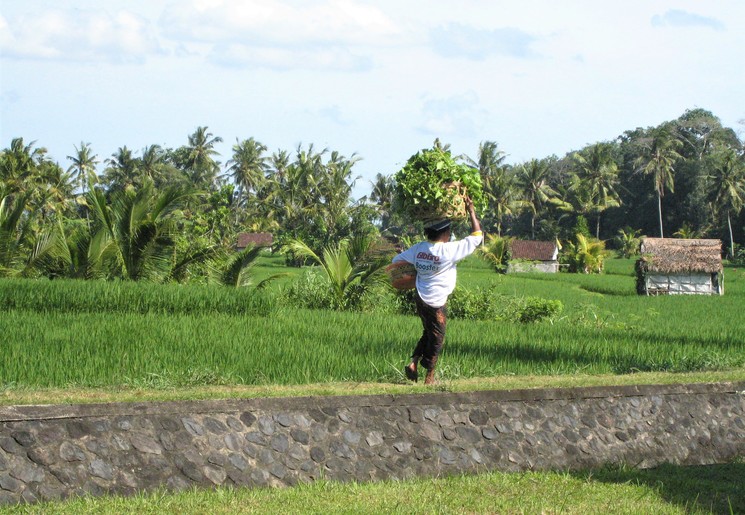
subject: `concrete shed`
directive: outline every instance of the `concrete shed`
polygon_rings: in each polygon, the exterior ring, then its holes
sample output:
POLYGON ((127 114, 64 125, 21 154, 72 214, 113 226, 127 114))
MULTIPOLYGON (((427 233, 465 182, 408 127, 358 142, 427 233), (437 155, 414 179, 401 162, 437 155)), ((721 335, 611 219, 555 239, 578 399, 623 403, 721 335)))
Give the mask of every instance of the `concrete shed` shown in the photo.
POLYGON ((273 244, 273 234, 266 232, 243 232, 238 234, 237 239, 236 250, 240 251, 245 249, 249 246, 271 247, 273 244))
POLYGON ((722 240, 702 239, 643 238, 640 247, 641 258, 636 262, 637 280, 637 293, 646 295, 679 294, 723 295, 723 271, 721 255, 722 240))
POLYGON ((542 241, 512 240, 510 243, 510 259, 508 263, 507 273, 528 272, 534 272, 555 273, 559 271, 558 252, 558 247, 555 241, 542 241))

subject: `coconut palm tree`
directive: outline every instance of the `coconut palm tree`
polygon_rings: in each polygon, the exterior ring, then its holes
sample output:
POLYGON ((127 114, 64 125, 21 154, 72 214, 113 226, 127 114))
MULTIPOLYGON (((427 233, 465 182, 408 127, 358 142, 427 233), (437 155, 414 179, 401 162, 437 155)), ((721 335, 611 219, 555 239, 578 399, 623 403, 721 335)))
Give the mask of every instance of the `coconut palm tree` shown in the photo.
POLYGON ((245 203, 248 199, 250 192, 252 191, 256 192, 262 187, 266 180, 266 175, 269 169, 268 161, 264 154, 267 150, 266 146, 257 141, 253 137, 242 141, 236 139, 236 144, 232 146, 233 155, 231 159, 227 161, 228 171, 234 182, 238 188, 238 198, 245 203))
POLYGON ((496 225, 497 235, 501 236, 503 227, 504 219, 516 213, 523 208, 528 207, 525 201, 518 197, 518 183, 516 175, 509 170, 504 170, 497 174, 491 174, 482 179, 483 189, 488 202, 488 213, 492 216, 496 225))
POLYGON ((155 193, 152 181, 146 181, 144 185, 138 189, 131 187, 113 193, 110 205, 102 191, 95 189, 88 193, 88 203, 92 209, 97 223, 95 232, 93 237, 101 240, 100 246, 105 254, 112 257, 107 266, 111 276, 134 280, 148 279, 153 280, 165 280, 174 266, 174 244, 173 234, 176 229, 172 216, 174 211, 194 193, 177 186, 169 188, 159 193, 155 193))
POLYGON ((627 226, 627 227, 618 230, 618 233, 615 239, 620 253, 623 258, 629 258, 638 254, 640 249, 641 238, 640 240, 641 230, 632 228, 627 226))
POLYGON ((716 152, 711 159, 713 164, 709 178, 711 191, 712 203, 716 210, 724 210, 726 213, 730 242, 729 252, 730 258, 734 257, 734 242, 731 218, 733 213, 738 215, 745 203, 745 164, 742 157, 737 155, 733 148, 723 148, 716 152))
POLYGON ((198 127, 194 133, 188 137, 188 144, 185 148, 186 151, 185 170, 191 177, 193 184, 200 186, 206 186, 210 187, 214 184, 214 180, 221 164, 213 158, 220 155, 213 147, 224 140, 218 136, 213 137, 212 133, 208 132, 208 127, 198 127))
POLYGON ((674 163, 682 157, 677 150, 681 145, 680 141, 674 137, 668 127, 662 126, 650 131, 648 136, 641 138, 638 142, 640 146, 640 154, 634 162, 634 166, 643 173, 652 176, 654 189, 657 196, 659 221, 660 237, 664 237, 662 213, 662 198, 667 190, 674 193, 674 163))
POLYGON ((503 273, 507 270, 507 266, 510 255, 510 244, 513 238, 509 237, 502 237, 498 235, 488 235, 485 244, 477 248, 477 254, 488 262, 494 267, 496 271, 503 273))
POLYGON ((498 175, 500 171, 503 171, 505 167, 504 162, 506 158, 506 154, 498 148, 497 142, 487 140, 480 143, 478 151, 478 158, 476 161, 467 156, 460 156, 471 167, 478 168, 483 181, 487 176, 498 175))
POLYGON ((9 148, 4 149, 0 155, 0 181, 6 194, 11 194, 31 192, 39 182, 38 173, 39 164, 46 159, 46 149, 42 147, 34 147, 35 141, 25 145, 23 138, 14 138, 9 148))
POLYGON ((75 154, 66 156, 68 160, 72 161, 72 165, 68 168, 68 172, 72 173, 77 187, 81 188, 82 192, 85 193, 86 189, 89 184, 93 184, 97 183, 96 166, 99 163, 97 154, 93 154, 90 143, 81 142, 80 147, 75 146, 75 154))
POLYGON ((620 205, 620 197, 615 188, 618 183, 619 168, 613 157, 613 145, 609 143, 597 143, 587 148, 581 152, 575 153, 573 157, 576 164, 576 173, 578 178, 587 185, 592 201, 592 209, 596 214, 596 226, 595 237, 599 239, 600 235, 600 227, 601 213, 611 207, 616 207, 620 205))
POLYGON ((125 145, 112 154, 111 157, 105 160, 107 167, 104 171, 103 177, 103 181, 109 191, 116 191, 123 190, 129 186, 140 184, 139 183, 138 161, 134 156, 131 150, 125 145))
POLYGON ((377 173, 374 181, 371 181, 372 188, 371 193, 369 198, 375 205, 381 224, 380 228, 383 232, 389 227, 392 215, 392 209, 395 187, 395 183, 392 176, 386 176, 380 173, 377 173))
POLYGON ((364 235, 351 239, 342 239, 337 244, 333 244, 324 248, 320 256, 313 251, 307 244, 298 239, 291 240, 283 249, 299 257, 305 257, 316 263, 320 268, 327 283, 333 308, 341 310, 354 308, 362 295, 372 287, 381 276, 380 271, 390 263, 390 256, 373 252, 375 240, 372 235, 364 235))
POLYGON ((584 273, 586 274, 602 272, 604 265, 604 260, 608 253, 605 248, 605 242, 586 237, 585 235, 578 233, 574 242, 568 242, 564 251, 564 261, 569 264, 569 271, 575 273, 584 273))
POLYGON ((166 160, 166 153, 161 146, 154 144, 143 148, 142 155, 137 161, 138 174, 141 180, 150 180, 157 186, 162 184, 165 178, 167 165, 166 160))
POLYGON ((531 212, 531 237, 535 239, 535 222, 538 215, 551 198, 555 197, 557 193, 549 184, 549 163, 545 160, 533 159, 529 162, 518 167, 517 180, 518 184, 522 192, 523 205, 531 212))
POLYGON ((45 227, 40 230, 33 225, 34 215, 28 212, 31 193, 25 193, 14 197, 6 196, 0 199, 0 277, 29 277, 41 275, 59 256, 61 248, 58 234, 55 226, 45 227))

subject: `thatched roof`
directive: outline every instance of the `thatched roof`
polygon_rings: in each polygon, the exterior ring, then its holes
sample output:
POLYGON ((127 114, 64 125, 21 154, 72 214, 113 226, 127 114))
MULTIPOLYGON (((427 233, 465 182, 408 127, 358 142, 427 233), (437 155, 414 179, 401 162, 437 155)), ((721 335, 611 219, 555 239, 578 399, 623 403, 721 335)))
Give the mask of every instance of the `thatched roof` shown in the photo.
POLYGON ((236 249, 240 250, 244 249, 250 245, 259 246, 271 246, 273 243, 273 234, 268 232, 252 233, 243 232, 238 234, 236 249))
POLYGON ((643 238, 641 244, 641 256, 639 264, 644 271, 662 273, 684 273, 688 272, 717 273, 722 271, 721 249, 722 245, 721 240, 709 239, 683 239, 661 238, 643 238))
POLYGON ((555 242, 549 241, 538 241, 512 240, 510 244, 511 255, 511 259, 520 259, 534 261, 552 261, 556 259, 558 250, 555 242))

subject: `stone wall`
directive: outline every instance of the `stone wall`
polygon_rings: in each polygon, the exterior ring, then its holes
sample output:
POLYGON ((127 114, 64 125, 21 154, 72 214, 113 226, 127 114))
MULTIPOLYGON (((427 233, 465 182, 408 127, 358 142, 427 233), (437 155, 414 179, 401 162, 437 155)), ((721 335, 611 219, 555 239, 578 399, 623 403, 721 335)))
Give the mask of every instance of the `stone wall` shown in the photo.
POLYGON ((666 462, 685 465, 721 463, 745 456, 745 382, 689 385, 582 388, 389 395, 114 404, 0 407, 0 504, 63 498, 73 495, 128 494, 161 486, 176 489, 204 486, 236 485, 253 487, 289 485, 321 479, 360 481, 493 470, 564 469, 588 468, 622 462, 646 468, 666 462))

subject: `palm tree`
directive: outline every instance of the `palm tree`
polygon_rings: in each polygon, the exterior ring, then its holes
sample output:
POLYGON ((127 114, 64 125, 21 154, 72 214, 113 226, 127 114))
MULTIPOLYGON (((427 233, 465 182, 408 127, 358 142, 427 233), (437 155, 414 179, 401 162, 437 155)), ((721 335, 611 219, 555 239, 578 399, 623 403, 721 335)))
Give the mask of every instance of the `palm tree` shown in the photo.
POLYGON ((263 154, 267 151, 267 147, 253 138, 241 141, 237 139, 236 144, 232 146, 233 153, 233 157, 226 163, 231 176, 238 188, 238 197, 242 200, 248 200, 249 192, 256 191, 264 184, 268 170, 267 158, 263 154))
POLYGON ((732 213, 738 215, 745 203, 745 164, 742 157, 738 157, 737 153, 732 148, 725 148, 716 152, 712 157, 713 165, 711 174, 709 178, 711 185, 711 195, 715 209, 722 209, 726 212, 730 241, 730 246, 729 250, 730 258, 734 257, 734 242, 731 218, 732 213))
POLYGON ((23 193, 31 191, 38 182, 37 174, 39 163, 46 158, 46 149, 42 147, 34 148, 35 142, 24 145, 23 138, 14 138, 9 148, 4 149, 0 155, 0 182, 4 187, 6 194, 23 193))
POLYGON ((350 218, 349 213, 352 191, 356 182, 361 176, 352 178, 353 167, 361 158, 355 154, 348 158, 333 150, 328 162, 324 167, 325 172, 319 182, 319 192, 324 221, 329 233, 329 239, 333 241, 348 225, 350 218))
POLYGON ((67 155, 68 160, 72 161, 72 165, 68 168, 68 172, 72 173, 78 187, 85 193, 87 185, 97 182, 96 166, 99 162, 96 155, 92 152, 90 143, 81 142, 80 147, 75 146, 75 154, 72 156, 67 155))
POLYGON ((38 173, 39 183, 35 197, 35 201, 39 209, 40 215, 44 218, 52 213, 63 213, 68 209, 73 200, 74 181, 71 173, 65 171, 56 163, 44 159, 38 166, 38 173))
POLYGON ((179 187, 171 187, 160 193, 154 192, 152 181, 146 181, 142 187, 136 190, 131 187, 115 192, 109 205, 102 191, 95 189, 89 192, 89 204, 92 208, 97 224, 97 230, 93 237, 102 239, 100 246, 111 256, 110 271, 111 275, 131 280, 167 278, 173 266, 175 244, 173 238, 175 227, 172 221, 172 213, 187 199, 194 194, 190 191, 179 187))
POLYGON ((152 180, 156 186, 160 184, 164 181, 164 171, 166 167, 166 154, 162 147, 156 144, 152 144, 142 149, 142 157, 138 159, 137 167, 141 180, 152 180))
POLYGON ((285 251, 289 252, 298 257, 308 258, 320 266, 328 286, 333 308, 340 310, 354 308, 363 294, 371 288, 381 276, 380 271, 390 263, 390 256, 374 252, 374 238, 368 234, 357 238, 340 240, 337 244, 328 246, 323 249, 321 256, 317 255, 307 244, 298 239, 291 240, 285 247, 285 251))
POLYGON ((649 136, 640 139, 641 153, 634 163, 635 167, 644 173, 653 177, 653 184, 657 196, 659 220, 660 238, 664 237, 661 200, 667 189, 674 193, 674 164, 682 156, 676 151, 681 145, 679 140, 673 137, 669 129, 665 125, 651 130, 649 136))
POLYGON ((620 253, 623 258, 629 258, 632 256, 638 255, 640 249, 641 235, 641 230, 630 228, 632 227, 626 227, 618 230, 618 233, 615 239, 620 253))
POLYGON ((569 263, 569 271, 573 273, 599 273, 603 270, 604 264, 604 260, 608 253, 605 249, 605 242, 586 237, 579 232, 576 236, 576 242, 568 242, 564 254, 564 259, 569 263))
POLYGON ((124 190, 126 187, 139 184, 138 161, 133 155, 131 150, 126 146, 121 147, 106 160, 107 167, 104 172, 104 181, 110 191, 124 190))
POLYGON ((517 197, 518 184, 516 175, 509 170, 505 170, 495 175, 487 175, 482 181, 484 193, 488 202, 488 211, 494 218, 496 225, 497 235, 501 236, 505 217, 511 216, 522 208, 527 207, 527 203, 517 197))
POLYGON ((60 255, 61 247, 59 237, 55 226, 38 230, 33 225, 33 216, 27 212, 31 193, 27 193, 13 197, 7 196, 0 198, 0 277, 28 277, 37 276, 50 266, 60 255))
POLYGON ((223 141, 221 137, 213 137, 212 133, 207 132, 209 127, 204 127, 198 127, 194 133, 188 137, 188 144, 185 148, 187 154, 186 158, 185 167, 195 185, 203 185, 212 186, 217 173, 219 170, 219 163, 213 159, 220 154, 214 148, 215 145, 223 141))
POLYGON ((517 180, 521 190, 524 204, 531 213, 531 237, 535 239, 535 222, 538 215, 542 208, 549 200, 558 194, 548 183, 549 177, 549 163, 545 160, 533 159, 526 164, 521 165, 518 169, 517 180))
POLYGON ((483 181, 487 176, 496 175, 505 168, 504 161, 507 155, 501 150, 499 150, 497 142, 487 140, 480 143, 478 153, 478 160, 476 161, 467 156, 460 156, 468 165, 478 168, 483 181))
POLYGON ((510 257, 510 244, 513 238, 509 237, 502 237, 498 235, 487 235, 487 239, 485 244, 477 248, 477 254, 488 262, 499 272, 504 273, 507 269, 508 262, 510 257))
POLYGON ((615 188, 618 183, 619 168, 612 155, 613 145, 609 143, 596 143, 583 151, 574 154, 574 160, 577 166, 577 175, 581 181, 587 184, 592 201, 592 210, 597 213, 595 238, 600 238, 600 225, 601 213, 610 207, 616 207, 620 205, 620 198, 615 188))
POLYGON ((370 196, 370 201, 374 203, 381 222, 381 230, 384 231, 389 227, 391 219, 395 187, 395 182, 392 176, 386 176, 380 173, 377 173, 374 181, 371 181, 372 189, 370 196))

